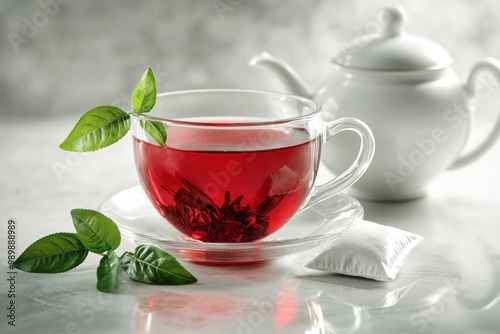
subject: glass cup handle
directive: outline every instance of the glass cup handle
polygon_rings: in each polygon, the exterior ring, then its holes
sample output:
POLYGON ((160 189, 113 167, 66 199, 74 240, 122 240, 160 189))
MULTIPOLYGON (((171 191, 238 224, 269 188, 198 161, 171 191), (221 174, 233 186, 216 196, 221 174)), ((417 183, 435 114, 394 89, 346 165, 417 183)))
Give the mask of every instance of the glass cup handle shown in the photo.
POLYGON ((355 118, 349 117, 344 117, 325 123, 323 138, 323 142, 329 141, 332 137, 341 132, 346 131, 352 131, 359 135, 361 140, 359 152, 355 160, 348 169, 333 179, 322 185, 314 186, 308 199, 299 210, 300 212, 346 189, 358 180, 365 172, 372 161, 375 151, 375 142, 373 134, 369 127, 363 122, 355 118))

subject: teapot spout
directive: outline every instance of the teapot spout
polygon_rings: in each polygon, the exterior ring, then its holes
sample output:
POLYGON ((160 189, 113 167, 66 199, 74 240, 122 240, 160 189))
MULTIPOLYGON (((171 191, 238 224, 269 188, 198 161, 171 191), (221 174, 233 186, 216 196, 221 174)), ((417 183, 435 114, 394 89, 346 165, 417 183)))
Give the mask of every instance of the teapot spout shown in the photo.
POLYGON ((280 79, 291 94, 297 95, 309 98, 311 98, 313 94, 306 86, 302 80, 295 71, 288 64, 281 60, 273 56, 266 52, 263 52, 256 55, 250 59, 249 64, 251 66, 261 66, 270 70, 280 79))

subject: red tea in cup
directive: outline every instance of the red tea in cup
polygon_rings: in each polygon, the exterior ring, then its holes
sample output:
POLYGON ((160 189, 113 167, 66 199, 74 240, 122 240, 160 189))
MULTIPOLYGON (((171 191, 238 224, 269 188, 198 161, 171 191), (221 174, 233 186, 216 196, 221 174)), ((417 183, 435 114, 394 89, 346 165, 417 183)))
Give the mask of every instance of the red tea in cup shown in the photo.
POLYGON ((325 122, 321 119, 321 108, 315 103, 305 98, 275 93, 238 90, 200 90, 175 92, 158 95, 155 107, 147 114, 133 114, 134 156, 141 184, 155 208, 169 223, 186 236, 204 242, 222 243, 251 242, 267 237, 285 225, 294 215, 319 202, 333 196, 355 182, 367 168, 373 156, 374 143, 372 134, 365 124, 353 118, 346 118, 325 122), (353 131, 361 137, 360 152, 351 166, 344 173, 322 185, 314 185, 319 163, 322 143, 329 140, 337 133, 346 130, 353 131), (166 145, 162 147, 143 129, 144 121, 157 128, 164 127, 167 133, 166 145))
MULTIPOLYGON (((134 144, 137 167, 144 189, 158 211, 176 228, 184 234, 195 239, 208 242, 245 242, 257 240, 265 237, 282 227, 296 212, 307 196, 316 174, 318 165, 317 153, 320 147, 319 137, 309 139, 309 135, 303 129, 281 130, 275 129, 247 130, 196 130, 181 128, 168 129, 168 141, 173 143, 174 147, 163 147, 134 138, 134 144), (177 142, 182 143, 182 148, 175 147, 177 142)), ((204 121, 208 124, 220 124, 221 120, 214 122, 204 121)))

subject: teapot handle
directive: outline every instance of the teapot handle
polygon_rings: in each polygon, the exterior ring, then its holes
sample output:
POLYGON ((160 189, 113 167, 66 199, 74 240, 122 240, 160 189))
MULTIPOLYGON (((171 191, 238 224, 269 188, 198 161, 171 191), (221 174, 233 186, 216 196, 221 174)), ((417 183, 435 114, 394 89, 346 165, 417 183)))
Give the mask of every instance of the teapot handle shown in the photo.
MULTIPOLYGON (((477 103, 487 98, 475 95, 476 85, 476 76, 482 72, 489 72, 495 77, 498 82, 500 82, 500 63, 498 60, 491 58, 486 58, 488 59, 478 62, 471 71, 466 85, 466 89, 470 97, 477 100, 477 103)), ((459 157, 449 169, 453 169, 462 167, 470 163, 475 160, 488 150, 495 142, 500 132, 500 113, 497 117, 495 124, 486 138, 478 146, 468 153, 459 157)))

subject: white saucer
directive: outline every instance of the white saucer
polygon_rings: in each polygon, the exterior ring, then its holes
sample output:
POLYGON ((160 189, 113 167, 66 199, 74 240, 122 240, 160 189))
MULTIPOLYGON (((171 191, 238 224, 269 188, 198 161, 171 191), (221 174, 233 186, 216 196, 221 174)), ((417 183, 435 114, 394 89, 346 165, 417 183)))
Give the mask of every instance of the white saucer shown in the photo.
POLYGON ((354 218, 362 218, 364 212, 362 207, 356 199, 343 194, 339 194, 316 205, 295 216, 278 231, 264 239, 255 242, 243 243, 207 243, 194 240, 183 235, 168 223, 155 209, 140 186, 136 186, 118 193, 103 202, 99 207, 99 211, 109 217, 118 225, 123 238, 137 244, 147 243, 157 245, 174 256, 192 262, 215 265, 231 265, 253 263, 275 259, 288 255, 312 249, 324 241, 332 242, 350 225, 354 218))

